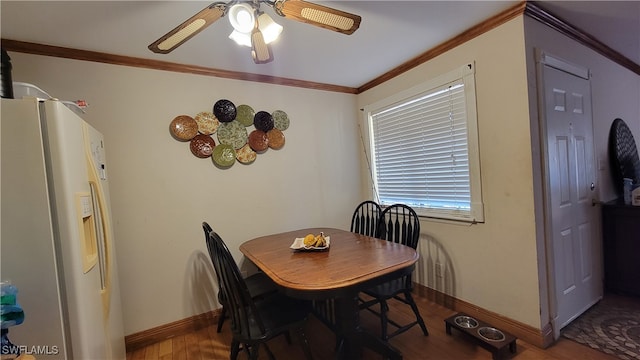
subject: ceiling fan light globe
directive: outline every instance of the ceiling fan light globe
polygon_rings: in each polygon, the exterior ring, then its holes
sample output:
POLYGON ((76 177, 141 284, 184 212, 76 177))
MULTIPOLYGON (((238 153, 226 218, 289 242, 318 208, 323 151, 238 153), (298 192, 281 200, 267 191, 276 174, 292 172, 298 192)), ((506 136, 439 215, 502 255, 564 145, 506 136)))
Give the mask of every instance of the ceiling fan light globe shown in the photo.
POLYGON ((238 45, 243 46, 251 47, 251 40, 250 33, 242 33, 235 30, 229 35, 229 38, 235 41, 238 45))
POLYGON ((259 28, 263 35, 265 43, 269 44, 276 40, 279 36, 283 30, 283 27, 277 23, 266 13, 262 13, 258 18, 258 22, 259 28))
MULTIPOLYGON (((283 31, 283 27, 277 23, 266 13, 262 13, 258 18, 259 29, 262 34, 264 38, 264 43, 269 44, 276 40, 279 36, 282 31, 283 31)), ((244 33, 234 30, 229 36, 229 38, 235 41, 238 45, 243 46, 251 47, 251 32, 244 33)))
POLYGON ((237 3, 232 6, 229 10, 229 20, 234 29, 239 32, 244 33, 250 33, 254 27, 256 19, 255 16, 255 12, 252 6, 247 3, 237 3))

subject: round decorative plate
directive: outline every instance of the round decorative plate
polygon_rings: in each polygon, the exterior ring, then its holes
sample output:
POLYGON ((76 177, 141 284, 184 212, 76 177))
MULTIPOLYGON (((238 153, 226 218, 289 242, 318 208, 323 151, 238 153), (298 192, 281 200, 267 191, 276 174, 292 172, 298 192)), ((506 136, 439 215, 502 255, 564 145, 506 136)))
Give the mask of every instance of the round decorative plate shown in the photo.
POLYGON ((244 146, 236 151, 236 159, 241 163, 245 164, 249 164, 256 160, 257 156, 257 154, 254 150, 253 151, 248 143, 244 146))
POLYGON ((246 127, 253 125, 254 118, 255 112, 253 108, 251 106, 242 104, 237 107, 237 111, 236 120, 246 127))
POLYGON ((212 112, 200 112, 195 116, 195 120, 198 125, 198 130, 201 134, 208 135, 215 133, 220 124, 219 120, 215 116, 212 112))
POLYGON ((283 132, 276 128, 273 128, 267 132, 268 142, 268 146, 273 149, 279 149, 283 147, 285 143, 285 137, 283 133, 283 132))
POLYGON ((274 127, 282 131, 286 130, 289 126, 290 125, 290 121, 287 114, 284 111, 280 110, 275 110, 272 114, 272 116, 274 120, 274 127))
POLYGON ((234 149, 238 149, 244 146, 247 142, 248 136, 246 128, 241 124, 237 121, 230 121, 232 122, 221 123, 217 130, 217 135, 219 143, 231 145, 234 149))
POLYGON ((267 134, 263 131, 259 130, 254 130, 249 134, 249 138, 248 142, 250 146, 254 151, 258 152, 262 152, 268 149, 268 138, 267 134))
POLYGON ((274 127, 274 121, 272 115, 265 111, 258 111, 254 116, 253 123, 256 129, 266 132, 270 130, 274 127))
POLYGON ((185 115, 180 115, 173 119, 170 125, 170 130, 174 137, 182 141, 186 141, 190 140, 197 135, 198 131, 198 125, 196 121, 192 117, 185 115))
POLYGON ((190 149, 193 154, 197 157, 202 158, 206 158, 212 155, 215 145, 215 141, 211 136, 202 134, 198 134, 191 140, 190 145, 190 149))
POLYGON ((224 144, 219 144, 213 149, 212 158, 213 162, 217 165, 223 167, 229 167, 235 163, 236 157, 236 152, 234 148, 230 145, 224 144))
POLYGON ((615 186, 619 196, 622 197, 623 191, 624 178, 629 178, 636 182, 640 181, 640 160, 635 140, 631 131, 625 122, 620 118, 616 118, 613 122, 610 129, 608 144, 609 149, 611 168, 615 186))
POLYGON ((221 99, 216 102, 213 107, 213 112, 219 121, 224 122, 231 122, 236 118, 237 110, 234 104, 229 100, 225 99, 221 99))

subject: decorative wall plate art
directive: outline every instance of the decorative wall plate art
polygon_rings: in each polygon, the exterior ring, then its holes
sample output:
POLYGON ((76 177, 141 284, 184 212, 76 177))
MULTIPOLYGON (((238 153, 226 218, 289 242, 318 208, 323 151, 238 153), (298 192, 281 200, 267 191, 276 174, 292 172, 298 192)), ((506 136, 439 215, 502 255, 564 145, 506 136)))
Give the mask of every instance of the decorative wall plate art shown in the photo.
POLYGON ((173 119, 170 125, 170 129, 173 136, 179 140, 186 141, 190 140, 197 135, 198 131, 198 125, 196 121, 191 117, 187 115, 180 115, 173 119))
POLYGON ((230 122, 235 119, 237 114, 237 110, 234 104, 230 101, 226 99, 221 99, 216 102, 213 107, 213 112, 216 117, 222 122, 230 122))
POLYGON ((215 147, 212 154, 213 162, 217 165, 224 168, 229 167, 235 163, 236 157, 236 152, 234 148, 230 145, 226 144, 220 144, 215 147))
POLYGON ((189 143, 192 154, 199 158, 206 158, 211 157, 215 166, 223 169, 231 167, 236 161, 242 164, 251 164, 257 159, 257 155, 264 153, 269 149, 278 150, 285 146, 285 136, 283 132, 290 126, 289 116, 283 110, 276 110, 271 113, 264 111, 255 111, 251 106, 244 104, 237 106, 231 101, 226 99, 220 99, 214 103, 212 111, 203 111, 198 113, 193 117, 186 115, 178 115, 170 122, 170 133, 177 140, 189 143))
POLYGON ((246 145, 236 151, 236 159, 241 163, 245 164, 249 164, 256 160, 257 157, 257 153, 252 149, 251 148, 249 144, 246 144, 246 145))
POLYGON ((257 152, 263 152, 267 150, 269 146, 268 145, 268 138, 267 134, 263 131, 259 130, 253 130, 249 136, 249 144, 252 149, 257 152))
POLYGON ((285 142, 285 138, 283 132, 277 128, 273 128, 267 132, 268 144, 269 147, 273 149, 279 149, 283 147, 285 142))
POLYGON ((233 120, 234 121, 223 123, 218 127, 217 135, 218 139, 221 144, 226 144, 230 145, 234 147, 234 149, 238 149, 242 147, 247 143, 248 135, 246 128, 239 121, 233 120))
POLYGON ((284 131, 289 127, 290 122, 288 116, 285 111, 279 110, 275 110, 272 114, 272 116, 274 120, 274 127, 279 130, 284 131))
POLYGON ((254 124, 255 128, 262 131, 267 132, 273 128, 274 127, 274 123, 273 118, 271 114, 265 111, 260 111, 255 114, 254 119, 254 124))
POLYGON ((197 134, 190 142, 190 149, 192 153, 196 156, 200 158, 206 158, 212 155, 213 150, 216 145, 214 139, 210 136, 202 134, 197 134))
POLYGON ((210 135, 216 132, 220 124, 220 122, 215 116, 212 112, 199 112, 195 117, 196 122, 198 125, 198 130, 201 134, 206 135, 210 135))
POLYGON ((236 120, 246 127, 252 126, 254 121, 255 112, 253 108, 251 106, 242 104, 237 107, 237 111, 236 120))

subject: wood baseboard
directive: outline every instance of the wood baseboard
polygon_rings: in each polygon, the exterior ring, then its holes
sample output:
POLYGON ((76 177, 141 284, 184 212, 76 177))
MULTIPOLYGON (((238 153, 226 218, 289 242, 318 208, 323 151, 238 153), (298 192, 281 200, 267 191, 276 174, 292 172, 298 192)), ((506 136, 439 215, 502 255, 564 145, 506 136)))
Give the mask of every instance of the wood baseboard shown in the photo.
MULTIPOLYGON (((547 348, 554 342, 551 324, 547 324, 541 330, 503 316, 441 292, 415 283, 414 289, 417 295, 455 311, 462 312, 493 325, 497 328, 502 329, 527 342, 543 349, 547 348)), ((139 332, 125 336, 125 345, 128 352, 180 335, 194 331, 217 322, 220 315, 221 309, 208 312, 139 332)))
POLYGON ((125 336, 125 343, 126 351, 130 352, 173 337, 198 330, 213 323, 216 324, 221 313, 221 309, 217 309, 206 313, 192 316, 188 318, 162 325, 153 328, 129 335, 125 336))
POLYGON ((422 297, 443 306, 458 312, 463 312, 484 322, 491 324, 498 329, 502 329, 527 342, 536 346, 544 349, 550 346, 554 342, 551 324, 547 324, 541 330, 482 308, 444 293, 424 286, 419 284, 414 284, 414 290, 418 296, 422 297))

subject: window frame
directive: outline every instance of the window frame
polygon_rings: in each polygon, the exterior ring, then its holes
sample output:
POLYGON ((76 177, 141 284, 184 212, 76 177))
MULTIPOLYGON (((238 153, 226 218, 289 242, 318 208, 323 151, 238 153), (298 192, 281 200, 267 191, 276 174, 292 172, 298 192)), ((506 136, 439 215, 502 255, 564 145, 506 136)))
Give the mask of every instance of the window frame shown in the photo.
POLYGON ((473 223, 484 222, 484 206, 482 196, 478 124, 476 104, 475 73, 475 62, 469 62, 464 65, 426 81, 420 84, 377 101, 364 107, 364 120, 369 133, 369 152, 368 156, 371 179, 375 198, 379 199, 377 172, 375 154, 375 142, 372 115, 395 104, 395 105, 410 101, 420 95, 444 86, 450 83, 461 80, 464 85, 464 95, 466 119, 470 204, 470 210, 418 207, 410 204, 419 216, 423 217, 459 221, 473 223))

